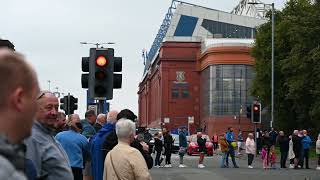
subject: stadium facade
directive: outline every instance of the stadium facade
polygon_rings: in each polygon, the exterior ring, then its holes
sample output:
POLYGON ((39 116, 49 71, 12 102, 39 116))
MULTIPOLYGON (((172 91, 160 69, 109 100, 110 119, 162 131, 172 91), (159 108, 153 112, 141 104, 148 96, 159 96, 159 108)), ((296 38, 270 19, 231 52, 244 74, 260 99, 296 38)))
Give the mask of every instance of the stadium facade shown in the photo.
POLYGON ((266 22, 265 19, 243 16, 182 2, 171 5, 155 40, 146 58, 144 75, 139 85, 139 126, 159 128, 175 129, 189 124, 190 132, 194 133, 196 129, 200 129, 210 135, 214 133, 224 133, 229 126, 246 131, 253 131, 251 120, 246 118, 246 106, 252 103, 253 99, 249 93, 249 88, 254 77, 253 65, 255 61, 250 52, 256 33, 256 27, 266 22))

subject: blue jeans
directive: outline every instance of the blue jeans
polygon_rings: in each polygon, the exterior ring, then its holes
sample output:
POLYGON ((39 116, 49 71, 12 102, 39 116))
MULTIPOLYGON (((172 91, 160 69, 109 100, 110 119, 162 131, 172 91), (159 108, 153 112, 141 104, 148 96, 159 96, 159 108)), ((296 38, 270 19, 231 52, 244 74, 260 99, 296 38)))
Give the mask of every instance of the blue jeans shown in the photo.
POLYGON ((222 168, 226 166, 225 163, 226 162, 227 152, 225 152, 222 154, 220 166, 222 168))
POLYGON ((155 165, 155 166, 159 165, 160 167, 160 161, 161 151, 156 151, 155 165))
POLYGON ((229 154, 231 156, 233 164, 234 167, 238 167, 235 160, 235 154, 233 146, 229 145, 228 147, 228 151, 226 159, 226 166, 229 166, 229 154))

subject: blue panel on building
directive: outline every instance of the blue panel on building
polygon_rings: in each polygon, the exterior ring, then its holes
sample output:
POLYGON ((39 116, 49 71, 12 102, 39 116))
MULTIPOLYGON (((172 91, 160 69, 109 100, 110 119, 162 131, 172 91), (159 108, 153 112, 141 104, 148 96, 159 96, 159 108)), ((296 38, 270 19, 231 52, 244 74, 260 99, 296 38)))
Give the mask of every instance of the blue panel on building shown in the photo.
POLYGON ((198 19, 197 17, 188 16, 184 15, 181 15, 181 16, 176 29, 174 35, 175 36, 192 36, 193 33, 197 23, 198 19))

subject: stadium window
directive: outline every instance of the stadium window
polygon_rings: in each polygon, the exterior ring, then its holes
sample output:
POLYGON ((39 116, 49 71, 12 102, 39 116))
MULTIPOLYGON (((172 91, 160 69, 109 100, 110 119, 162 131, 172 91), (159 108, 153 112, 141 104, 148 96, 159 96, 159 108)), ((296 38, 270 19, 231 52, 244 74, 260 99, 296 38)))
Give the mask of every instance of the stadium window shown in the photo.
POLYGON ((190 95, 188 90, 187 89, 183 89, 181 92, 182 99, 183 98, 189 98, 190 95))
POLYGON ((179 90, 177 89, 172 89, 171 95, 172 99, 176 99, 179 98, 179 90))

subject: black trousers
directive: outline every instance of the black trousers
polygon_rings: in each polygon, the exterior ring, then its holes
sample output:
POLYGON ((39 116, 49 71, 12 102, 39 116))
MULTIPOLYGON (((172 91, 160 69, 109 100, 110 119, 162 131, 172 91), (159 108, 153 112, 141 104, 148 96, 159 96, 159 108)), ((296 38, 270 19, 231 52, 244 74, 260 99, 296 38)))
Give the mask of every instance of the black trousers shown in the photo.
POLYGON ((74 177, 74 180, 83 180, 83 176, 82 169, 83 168, 71 167, 72 168, 72 172, 74 177))
POLYGON ((303 167, 304 161, 305 158, 305 167, 308 168, 309 168, 309 149, 304 149, 303 154, 301 165, 301 167, 303 167))
POLYGON ((320 155, 318 155, 318 166, 320 166, 320 155))
POLYGON ((166 154, 165 164, 171 164, 171 159, 172 149, 170 148, 166 149, 165 150, 165 156, 166 154))
POLYGON ((289 152, 281 152, 281 161, 280 159, 281 168, 286 168, 286 164, 288 153, 289 152))
POLYGON ((248 166, 251 166, 254 158, 254 154, 248 154, 248 166))

